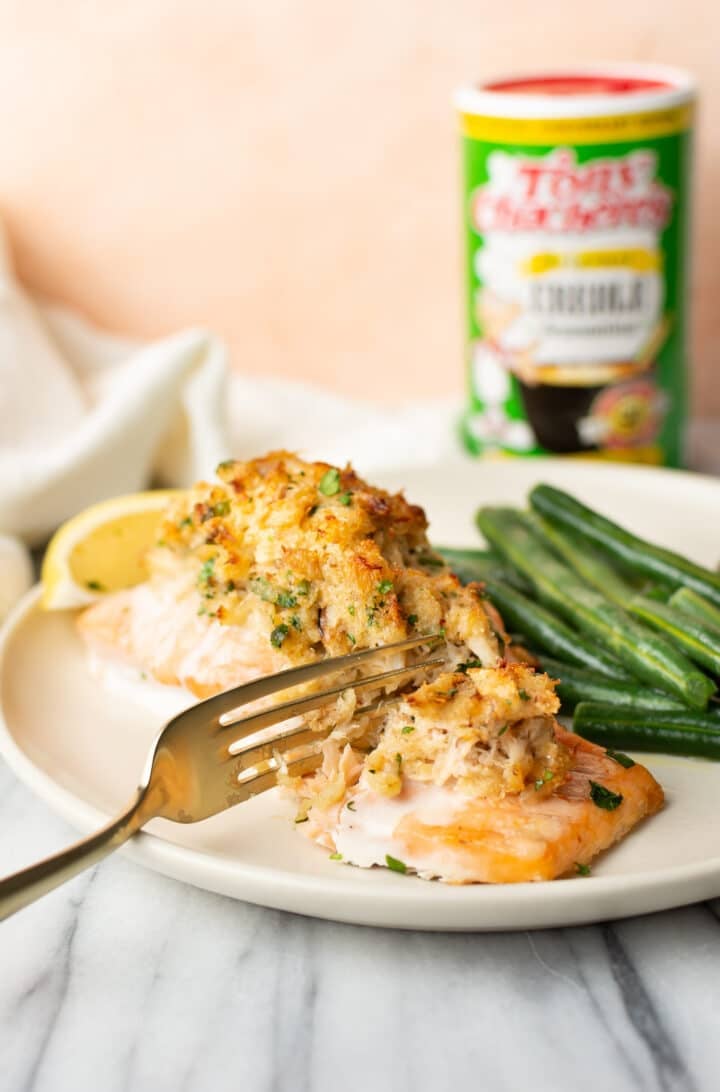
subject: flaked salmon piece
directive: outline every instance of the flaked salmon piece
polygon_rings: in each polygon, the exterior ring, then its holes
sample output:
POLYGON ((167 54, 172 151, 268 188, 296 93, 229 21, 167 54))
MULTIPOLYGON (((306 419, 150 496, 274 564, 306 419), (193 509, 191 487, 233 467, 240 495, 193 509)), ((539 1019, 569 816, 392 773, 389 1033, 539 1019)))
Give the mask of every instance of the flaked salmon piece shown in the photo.
POLYGON ((479 800, 458 794, 451 788, 406 780, 402 793, 390 799, 369 789, 361 782, 331 809, 312 808, 300 829, 319 844, 341 855, 344 861, 362 866, 389 865, 455 884, 479 883, 510 883, 547 880, 574 873, 578 866, 587 866, 602 852, 627 835, 642 819, 663 807, 664 792, 648 770, 638 763, 626 769, 601 748, 557 726, 558 739, 570 752, 571 765, 562 784, 548 797, 529 791, 501 799, 479 800), (616 805, 608 810, 594 801, 592 791, 598 798, 616 805), (610 794, 593 790, 593 783, 610 794))

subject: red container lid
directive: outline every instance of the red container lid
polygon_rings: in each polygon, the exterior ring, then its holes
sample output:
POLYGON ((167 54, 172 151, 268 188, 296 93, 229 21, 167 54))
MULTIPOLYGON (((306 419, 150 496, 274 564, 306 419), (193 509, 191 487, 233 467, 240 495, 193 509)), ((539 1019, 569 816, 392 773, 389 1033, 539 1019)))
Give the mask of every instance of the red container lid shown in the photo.
POLYGON ((666 109, 692 102, 695 96, 695 82, 687 72, 663 65, 630 63, 580 66, 521 74, 482 81, 459 89, 455 97, 456 104, 463 114, 509 118, 579 118, 666 109))
POLYGON ((617 95, 671 88, 673 84, 665 80, 630 75, 596 74, 549 74, 545 76, 520 77, 493 81, 483 85, 483 89, 496 92, 553 95, 617 95))

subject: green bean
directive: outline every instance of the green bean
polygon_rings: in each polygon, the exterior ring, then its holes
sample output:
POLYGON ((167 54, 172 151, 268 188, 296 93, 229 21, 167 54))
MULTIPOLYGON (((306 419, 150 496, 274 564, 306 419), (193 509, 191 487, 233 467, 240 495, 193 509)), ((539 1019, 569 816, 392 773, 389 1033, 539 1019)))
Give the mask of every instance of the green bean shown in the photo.
POLYGON ((641 596, 635 596, 629 602, 628 609, 638 617, 669 637, 686 652, 690 658, 715 674, 720 674, 720 631, 695 620, 692 616, 676 610, 670 605, 641 596))
POLYGON ((698 621, 716 629, 720 630, 720 609, 709 602, 696 592, 689 588, 683 587, 674 592, 669 601, 669 605, 698 621))
POLYGON ((612 750, 621 749, 720 759, 720 720, 709 715, 689 710, 648 712, 591 702, 581 702, 575 709, 574 730, 583 737, 612 750))
POLYGON ((590 669, 601 675, 619 680, 631 678, 619 663, 592 642, 573 630, 543 606, 531 600, 513 588, 499 581, 491 580, 486 583, 486 593, 499 610, 506 624, 520 631, 527 641, 576 665, 590 669))
POLYGON ((464 584, 474 581, 483 582, 493 579, 509 584, 521 591, 527 593, 531 591, 531 584, 495 552, 444 547, 436 547, 436 552, 440 554, 464 584))
POLYGON ((617 570, 603 558, 576 532, 559 528, 535 513, 531 518, 537 533, 576 573, 611 600, 624 606, 630 597, 635 594, 635 589, 618 574, 617 570))
POLYGON ((535 510, 552 523, 574 531, 601 548, 617 561, 631 570, 648 575, 673 586, 687 586, 720 607, 720 575, 691 561, 679 554, 646 541, 596 512, 566 493, 549 485, 542 484, 535 487, 530 494, 531 505, 535 510))
POLYGON ((646 711, 674 709, 682 711, 683 705, 662 691, 653 690, 636 681, 621 681, 611 680, 572 665, 559 662, 541 652, 538 656, 542 670, 558 680, 557 692, 562 701, 563 709, 570 709, 582 702, 595 702, 628 707, 646 711))
POLYGON ((660 634, 643 625, 595 589, 589 587, 567 566, 558 560, 536 536, 531 521, 521 512, 504 508, 482 508, 477 515, 478 525, 492 547, 499 551, 532 582, 539 599, 587 636, 597 641, 635 675, 652 686, 667 691, 694 708, 704 708, 715 689, 714 683, 694 666, 680 650, 660 634))

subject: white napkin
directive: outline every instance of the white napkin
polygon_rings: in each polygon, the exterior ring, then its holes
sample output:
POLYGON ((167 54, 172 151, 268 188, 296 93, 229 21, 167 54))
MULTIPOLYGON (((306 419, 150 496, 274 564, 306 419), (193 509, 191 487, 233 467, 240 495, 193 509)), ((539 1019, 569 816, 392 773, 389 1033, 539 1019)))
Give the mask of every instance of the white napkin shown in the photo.
POLYGON ((401 408, 385 408, 298 383, 227 375, 225 345, 204 330, 189 330, 145 346, 103 333, 69 311, 33 301, 15 279, 6 245, 0 234, 0 619, 31 583, 31 568, 20 538, 30 545, 43 542, 65 519, 102 498, 144 488, 150 483, 182 486, 212 474, 218 462, 229 457, 253 457, 279 446, 342 465, 350 459, 366 475, 386 466, 400 467, 433 462, 458 449, 451 425, 458 408, 453 400, 415 402, 401 408))
POLYGON ((43 541, 61 522, 84 507, 111 495, 140 490, 152 482, 182 486, 208 474, 230 453, 225 425, 226 389, 226 349, 218 338, 204 330, 188 330, 147 345, 138 345, 101 332, 73 314, 34 302, 16 281, 6 241, 0 229, 0 577, 0 619, 32 579, 29 559, 18 539, 33 544, 43 541))

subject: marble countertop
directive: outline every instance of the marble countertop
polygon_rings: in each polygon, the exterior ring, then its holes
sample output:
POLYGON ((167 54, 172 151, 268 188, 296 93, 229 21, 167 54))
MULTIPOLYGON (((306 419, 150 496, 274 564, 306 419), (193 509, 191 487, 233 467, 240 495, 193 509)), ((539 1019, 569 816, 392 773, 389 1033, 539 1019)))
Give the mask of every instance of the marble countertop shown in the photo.
MULTIPOLYGON (((250 906, 186 886, 140 868, 117 855, 0 926, 0 1087, 3 1092, 338 1092, 513 1092, 526 1087, 557 1092, 714 1092, 720 1080, 720 900, 680 910, 592 927, 535 932, 477 935, 405 933, 332 924, 250 906)), ((0 875, 67 845, 75 834, 4 767, 0 767, 0 875)), ((692 462, 699 469, 720 471, 720 426, 710 423, 693 431, 692 462)))

